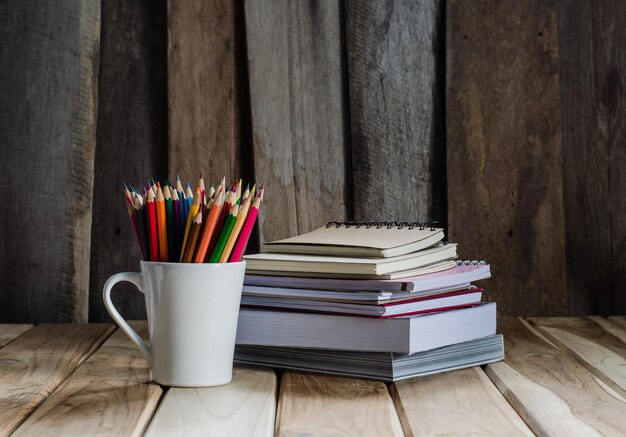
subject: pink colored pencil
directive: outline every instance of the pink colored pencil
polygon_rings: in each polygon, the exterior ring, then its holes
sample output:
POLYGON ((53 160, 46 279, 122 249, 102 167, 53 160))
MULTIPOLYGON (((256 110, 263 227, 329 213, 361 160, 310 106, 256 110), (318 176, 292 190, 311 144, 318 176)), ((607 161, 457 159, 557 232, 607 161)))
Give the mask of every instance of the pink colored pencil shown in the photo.
POLYGON ((263 190, 262 188, 249 211, 240 234, 236 242, 229 259, 229 262, 240 262, 247 246, 253 228, 256 221, 261 203, 263 199, 263 190))

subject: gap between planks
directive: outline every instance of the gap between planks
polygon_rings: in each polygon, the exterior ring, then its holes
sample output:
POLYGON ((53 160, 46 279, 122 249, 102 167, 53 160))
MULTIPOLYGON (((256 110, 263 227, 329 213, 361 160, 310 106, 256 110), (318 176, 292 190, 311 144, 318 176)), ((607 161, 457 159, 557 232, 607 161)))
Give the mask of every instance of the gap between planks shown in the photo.
POLYGON ((33 328, 34 325, 30 324, 0 324, 0 348, 5 346, 17 338, 24 333, 33 328))
POLYGON ((626 331, 606 320, 598 317, 554 317, 550 318, 530 318, 529 321, 555 343, 561 349, 569 354, 591 373, 618 393, 622 398, 626 398, 626 344, 624 340, 626 336, 626 331))
MULTIPOLYGON (((54 393, 43 402, 17 430, 14 435, 41 435, 51 433, 58 435, 128 435, 137 436, 142 434, 156 409, 163 392, 160 386, 150 382, 150 371, 147 361, 122 330, 118 329, 86 362, 76 369, 54 393)), ((147 334, 147 322, 131 322, 134 329, 144 338, 147 334)))
POLYGON ((74 324, 43 324, 29 330, 0 350, 0 361, 3 371, 0 375, 0 436, 9 435, 46 399, 87 359, 98 349, 114 329, 112 325, 105 324, 78 325, 74 324))
POLYGON ((283 371, 281 383, 275 432, 277 436, 312 435, 391 435, 404 436, 397 412, 385 383, 378 381, 290 371, 283 371))
POLYGON ((555 435, 624 435, 626 431, 626 423, 623 419, 626 403, 607 388, 568 354, 548 344, 521 320, 517 318, 505 317, 498 319, 498 330, 504 335, 506 356, 505 361, 486 365, 485 372, 512 406, 535 434, 542 435, 550 434, 555 435))
POLYGON ((205 434, 209 435, 272 436, 275 424, 276 407, 277 375, 273 369, 253 367, 242 365, 235 365, 233 372, 233 381, 229 384, 215 387, 193 388, 170 388, 165 395, 149 426, 146 436, 181 436, 205 434))
POLYGON ((450 372, 395 382, 390 387, 399 417, 407 436, 440 434, 447 435, 483 435, 487 436, 514 435, 533 436, 532 432, 507 401, 480 367, 473 367, 450 372))

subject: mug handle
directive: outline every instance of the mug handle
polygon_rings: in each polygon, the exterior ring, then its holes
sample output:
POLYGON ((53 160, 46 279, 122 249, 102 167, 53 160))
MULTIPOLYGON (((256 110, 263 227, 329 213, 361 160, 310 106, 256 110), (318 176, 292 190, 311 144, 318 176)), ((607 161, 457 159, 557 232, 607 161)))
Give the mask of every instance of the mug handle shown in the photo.
POLYGON ((139 349, 152 367, 152 355, 150 346, 146 344, 143 340, 132 328, 120 314, 115 307, 110 296, 112 289, 117 283, 124 281, 132 283, 138 288, 140 292, 144 293, 142 275, 134 272, 125 272, 112 275, 106 282, 103 291, 103 299, 107 310, 113 319, 139 349))

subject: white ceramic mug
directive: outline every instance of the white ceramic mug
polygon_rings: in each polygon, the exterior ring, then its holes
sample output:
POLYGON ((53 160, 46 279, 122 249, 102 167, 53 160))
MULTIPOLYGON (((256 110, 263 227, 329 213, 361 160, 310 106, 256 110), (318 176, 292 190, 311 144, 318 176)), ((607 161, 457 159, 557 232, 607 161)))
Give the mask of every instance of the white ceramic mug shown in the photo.
POLYGON ((151 365, 153 381, 168 386, 197 387, 227 384, 231 381, 234 350, 239 310, 245 270, 245 261, 233 263, 206 263, 201 264, 156 262, 141 261, 141 273, 128 272, 115 274, 108 279, 103 290, 104 303, 109 313, 119 326, 146 356, 151 365), (122 281, 133 283, 145 296, 150 340, 147 345, 117 311, 111 300, 110 293, 115 284, 122 281))

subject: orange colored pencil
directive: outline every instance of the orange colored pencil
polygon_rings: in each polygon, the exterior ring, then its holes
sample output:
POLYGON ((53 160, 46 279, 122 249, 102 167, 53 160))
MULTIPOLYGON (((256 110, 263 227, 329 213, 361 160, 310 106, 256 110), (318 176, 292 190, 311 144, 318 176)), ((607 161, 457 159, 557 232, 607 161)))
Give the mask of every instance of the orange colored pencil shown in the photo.
POLYGON ((190 263, 192 261, 194 250, 195 249, 202 226, 202 211, 198 210, 193 220, 191 225, 187 243, 185 249, 184 257, 182 262, 190 263))
POLYGON ((159 182, 158 182, 156 197, 156 210, 157 224, 159 247, 159 260, 163 262, 168 262, 167 226, 164 195, 159 182))
POLYGON ((216 232, 216 224, 221 212, 224 199, 224 194, 220 193, 210 209, 207 218, 202 234, 202 236, 198 244, 195 256, 193 260, 196 263, 202 263, 206 255, 208 247, 214 233, 216 234, 220 231, 218 228, 216 232))

